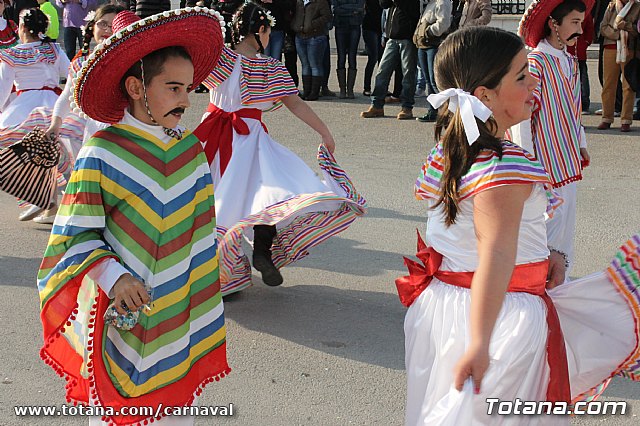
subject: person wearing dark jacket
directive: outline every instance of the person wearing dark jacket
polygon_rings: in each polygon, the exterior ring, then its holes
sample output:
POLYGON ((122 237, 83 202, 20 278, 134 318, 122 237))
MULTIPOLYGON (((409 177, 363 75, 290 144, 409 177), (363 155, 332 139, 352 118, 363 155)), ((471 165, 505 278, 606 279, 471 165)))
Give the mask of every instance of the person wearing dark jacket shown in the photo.
POLYGON ((329 48, 327 44, 328 25, 332 18, 331 10, 326 0, 297 0, 295 13, 291 27, 296 32, 295 43, 302 65, 303 99, 313 101, 318 99, 321 87, 325 78, 325 72, 323 64, 324 51, 329 48))
POLYGON ((281 61, 284 43, 285 33, 290 26, 294 11, 295 11, 295 0, 261 0, 261 6, 268 10, 275 19, 276 22, 271 31, 268 45, 265 48, 264 54, 281 61))
POLYGON ((19 21, 19 16, 20 12, 24 9, 39 8, 39 4, 38 4, 37 0, 14 0, 10 5, 6 7, 5 13, 8 19, 12 20, 13 22, 18 23, 19 21))
POLYGON ((130 10, 140 17, 143 18, 156 14, 171 10, 171 4, 170 0, 130 0, 130 10))
POLYGON ((361 113, 362 118, 384 117, 384 110, 385 96, 387 92, 391 75, 398 61, 401 63, 403 78, 401 97, 401 111, 396 117, 401 120, 413 119, 413 110, 416 82, 417 60, 417 49, 412 39, 420 16, 420 0, 380 0, 380 5, 385 9, 389 9, 385 30, 386 34, 389 39, 386 44, 375 79, 375 86, 371 98, 371 105, 369 109, 361 113))

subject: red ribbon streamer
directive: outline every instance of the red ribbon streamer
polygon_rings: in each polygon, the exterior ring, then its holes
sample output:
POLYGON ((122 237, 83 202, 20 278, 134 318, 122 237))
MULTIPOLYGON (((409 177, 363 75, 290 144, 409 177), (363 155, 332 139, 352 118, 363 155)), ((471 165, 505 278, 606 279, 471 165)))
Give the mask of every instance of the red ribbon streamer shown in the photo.
MULTIPOLYGON (((210 103, 206 111, 210 113, 193 132, 200 141, 205 142, 204 150, 210 165, 212 164, 216 154, 219 154, 220 168, 220 176, 223 175, 230 160, 232 155, 233 131, 240 135, 249 135, 249 127, 243 119, 246 118, 255 119, 261 121, 262 111, 255 108, 246 108, 231 112, 225 111, 210 103)), ((266 126, 261 122, 265 131, 267 131, 266 126)))

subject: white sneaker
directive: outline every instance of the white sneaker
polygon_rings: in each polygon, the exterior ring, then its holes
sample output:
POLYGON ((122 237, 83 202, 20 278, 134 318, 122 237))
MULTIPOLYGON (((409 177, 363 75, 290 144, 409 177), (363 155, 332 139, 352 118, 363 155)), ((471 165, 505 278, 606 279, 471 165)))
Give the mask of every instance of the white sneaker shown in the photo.
POLYGON ((25 209, 19 216, 18 219, 21 221, 27 221, 31 220, 43 211, 44 209, 40 207, 34 205, 30 205, 30 207, 25 209))
POLYGON ((57 215, 58 207, 57 205, 52 205, 49 209, 45 210, 42 214, 38 216, 33 219, 34 222, 40 224, 53 224, 56 216, 57 215))
POLYGON ((414 96, 416 98, 426 97, 426 93, 424 89, 423 89, 417 88, 419 89, 416 89, 414 96))

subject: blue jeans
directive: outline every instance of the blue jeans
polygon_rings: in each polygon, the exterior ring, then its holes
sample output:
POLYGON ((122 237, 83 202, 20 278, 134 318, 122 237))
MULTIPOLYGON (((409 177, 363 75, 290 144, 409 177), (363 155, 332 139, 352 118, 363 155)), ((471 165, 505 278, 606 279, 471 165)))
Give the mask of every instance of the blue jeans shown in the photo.
POLYGON ((302 75, 306 76, 310 75, 316 77, 324 76, 325 74, 323 63, 324 56, 327 49, 327 38, 324 34, 320 36, 304 38, 296 36, 295 40, 297 52, 302 64, 302 75))
POLYGON ((330 36, 326 34, 325 38, 326 42, 326 46, 325 51, 323 57, 323 74, 325 78, 323 82, 323 87, 327 87, 330 75, 331 67, 330 43, 330 36))
POLYGON ((344 69, 346 66, 347 55, 348 57, 349 69, 357 69, 357 64, 356 60, 357 54, 357 50, 361 31, 359 26, 347 26, 343 27, 336 27, 335 30, 336 45, 337 51, 337 69, 344 69))
MULTIPOLYGON (((422 69, 425 76, 425 91, 429 94, 434 94, 439 92, 436 85, 434 70, 434 59, 437 52, 438 48, 430 48, 426 49, 418 49, 418 60, 420 63, 420 68, 422 69)), ((427 100, 427 109, 433 109, 429 103, 427 100)))
POLYGON ((398 63, 400 63, 403 77, 402 82, 402 91, 400 95, 401 103, 401 107, 412 109, 415 102, 414 95, 415 95, 417 64, 417 49, 412 40, 401 40, 391 39, 387 41, 378 69, 375 80, 375 86, 371 96, 373 108, 383 108, 385 100, 391 76, 398 63))
POLYGON ((368 91, 371 89, 371 80, 374 68, 377 63, 379 63, 383 51, 382 46, 381 34, 371 30, 363 30, 362 33, 363 38, 366 48, 368 57, 364 75, 364 89, 368 91))
POLYGON ((264 54, 280 61, 282 60, 282 53, 284 42, 284 31, 271 31, 268 45, 264 48, 264 54))
POLYGON ((82 48, 83 36, 81 28, 69 27, 64 27, 63 36, 64 48, 66 54, 70 60, 75 56, 76 52, 76 40, 79 48, 82 48))

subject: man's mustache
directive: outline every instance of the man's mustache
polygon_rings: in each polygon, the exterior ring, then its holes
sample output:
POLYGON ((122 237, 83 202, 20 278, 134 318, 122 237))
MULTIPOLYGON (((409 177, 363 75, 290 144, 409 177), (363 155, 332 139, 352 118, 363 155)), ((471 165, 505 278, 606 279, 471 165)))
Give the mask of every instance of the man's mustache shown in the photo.
POLYGON ((573 40, 571 39, 578 38, 581 34, 579 33, 575 33, 571 35, 567 40, 568 41, 573 40))
POLYGON ((185 110, 184 108, 179 107, 172 110, 163 116, 165 117, 169 116, 171 114, 184 114, 185 110))

